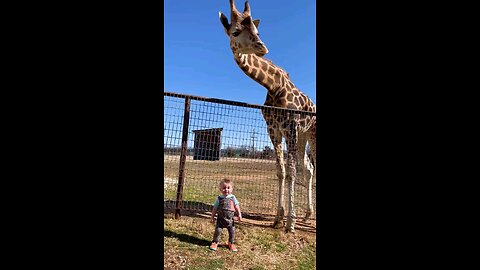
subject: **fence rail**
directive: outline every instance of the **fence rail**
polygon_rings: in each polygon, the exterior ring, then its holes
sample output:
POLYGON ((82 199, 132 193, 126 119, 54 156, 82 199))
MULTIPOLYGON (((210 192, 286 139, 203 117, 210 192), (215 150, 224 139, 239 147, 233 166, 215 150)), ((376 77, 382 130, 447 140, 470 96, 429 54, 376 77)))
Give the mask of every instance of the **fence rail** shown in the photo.
MULTIPOLYGON (((176 217, 180 216, 181 209, 210 211, 215 198, 219 195, 218 184, 222 178, 231 178, 234 183, 234 193, 239 201, 244 213, 269 216, 276 214, 276 208, 278 191, 275 158, 262 113, 271 113, 281 117, 289 117, 293 115, 304 115, 315 116, 315 113, 289 109, 285 109, 226 100, 188 95, 169 92, 164 92, 164 208, 174 208, 176 217)), ((307 208, 307 190, 305 181, 297 178, 295 190, 295 200, 297 216, 303 215, 307 208)), ((314 188, 313 193, 314 208, 316 195, 314 188)), ((316 183, 315 178, 313 184, 315 188, 316 183)), ((283 145, 286 154, 285 143, 283 145)))

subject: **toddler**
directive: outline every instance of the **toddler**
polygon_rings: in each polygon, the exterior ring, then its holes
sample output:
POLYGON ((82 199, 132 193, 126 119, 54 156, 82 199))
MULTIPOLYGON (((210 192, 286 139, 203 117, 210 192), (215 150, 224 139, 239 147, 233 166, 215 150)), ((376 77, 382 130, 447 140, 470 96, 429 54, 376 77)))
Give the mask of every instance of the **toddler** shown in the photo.
POLYGON ((217 249, 219 238, 222 232, 223 228, 227 228, 229 236, 227 244, 228 248, 233 252, 237 252, 235 245, 234 238, 235 234, 234 221, 234 213, 237 212, 238 214, 238 221, 242 221, 242 217, 240 209, 239 204, 236 198, 232 193, 233 189, 233 182, 228 179, 223 179, 219 185, 219 189, 222 195, 218 196, 214 204, 211 218, 213 224, 215 221, 215 216, 218 212, 218 215, 213 238, 211 245, 209 249, 216 251, 217 249))

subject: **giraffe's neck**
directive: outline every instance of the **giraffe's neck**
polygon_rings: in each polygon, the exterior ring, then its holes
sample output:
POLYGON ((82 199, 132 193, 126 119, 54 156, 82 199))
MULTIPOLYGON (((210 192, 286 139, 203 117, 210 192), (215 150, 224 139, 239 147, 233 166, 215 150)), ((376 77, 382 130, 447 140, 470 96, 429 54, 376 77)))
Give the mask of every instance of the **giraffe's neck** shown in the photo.
POLYGON ((242 69, 245 74, 266 88, 268 91, 265 102, 265 105, 301 110, 312 111, 316 110, 314 103, 296 87, 290 79, 288 74, 282 69, 266 59, 253 54, 245 54, 237 53, 233 50, 234 54, 234 58, 238 66, 242 69))
POLYGON ((287 84, 294 87, 293 83, 291 82, 287 73, 277 66, 270 61, 254 54, 245 54, 234 52, 234 58, 237 64, 244 73, 258 83, 263 86, 267 89, 270 95, 274 94, 277 91, 284 88, 287 84))

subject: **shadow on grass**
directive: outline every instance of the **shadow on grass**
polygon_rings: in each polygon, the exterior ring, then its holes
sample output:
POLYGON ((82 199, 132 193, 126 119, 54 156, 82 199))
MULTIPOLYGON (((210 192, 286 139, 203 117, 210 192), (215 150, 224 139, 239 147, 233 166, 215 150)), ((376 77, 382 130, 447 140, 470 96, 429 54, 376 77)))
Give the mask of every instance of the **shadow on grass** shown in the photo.
POLYGON ((180 241, 184 242, 189 243, 200 246, 209 246, 211 242, 204 239, 197 238, 197 237, 185 234, 180 234, 173 232, 169 230, 164 230, 164 236, 167 237, 176 238, 180 241))
MULTIPOLYGON (((236 223, 244 226, 255 227, 272 228, 273 226, 274 216, 262 215, 253 214, 247 213, 241 213, 244 219, 240 222, 236 223)), ((206 219, 210 219, 211 214, 211 210, 188 209, 181 209, 181 216, 185 216, 196 217, 206 219)), ((312 233, 316 233, 316 222, 312 224, 307 223, 303 222, 302 218, 298 218, 296 224, 295 229, 298 230, 312 233)), ((176 209, 164 207, 164 214, 174 214, 176 209)), ((286 222, 286 218, 284 218, 284 223, 286 222)), ((282 230, 282 227, 277 229, 282 230)))
MULTIPOLYGON (((307 223, 297 221, 295 226, 295 230, 303 231, 312 233, 316 233, 316 227, 311 225, 307 223)), ((257 227, 270 228, 274 228, 273 225, 273 219, 272 219, 266 224, 262 224, 250 222, 245 219, 238 223, 242 225, 249 227, 257 227)), ((284 230, 283 226, 275 229, 282 231, 284 230)), ((284 223, 286 223, 286 219, 284 219, 284 223)))
MULTIPOLYGON (((187 201, 182 201, 182 211, 185 209, 192 209, 196 211, 212 211, 214 205, 210 204, 206 204, 202 202, 195 201, 191 201, 185 200, 187 201)), ((174 210, 176 207, 176 201, 172 200, 167 200, 165 201, 164 202, 164 209, 174 210)))

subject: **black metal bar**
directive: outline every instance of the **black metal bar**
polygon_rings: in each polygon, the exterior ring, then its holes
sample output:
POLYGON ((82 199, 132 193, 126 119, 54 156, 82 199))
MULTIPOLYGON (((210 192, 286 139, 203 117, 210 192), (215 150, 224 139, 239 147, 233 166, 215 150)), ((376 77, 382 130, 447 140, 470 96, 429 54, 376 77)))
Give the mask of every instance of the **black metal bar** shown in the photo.
POLYGON ((181 216, 180 210, 182 206, 183 202, 183 191, 185 172, 185 168, 187 149, 188 132, 190 112, 190 103, 191 99, 187 96, 185 99, 185 104, 183 124, 182 135, 182 145, 180 158, 179 171, 177 190, 176 206, 175 213, 175 219, 179 219, 181 216))
POLYGON ((164 92, 164 96, 167 96, 183 98, 189 98, 193 100, 197 100, 210 102, 222 104, 239 106, 244 107, 263 109, 270 109, 284 111, 288 112, 292 112, 303 113, 301 114, 316 116, 316 112, 311 112, 292 109, 290 109, 261 105, 250 104, 242 102, 233 101, 214 98, 210 98, 198 96, 189 95, 170 92, 164 92))

